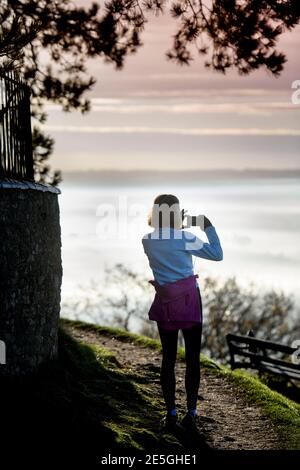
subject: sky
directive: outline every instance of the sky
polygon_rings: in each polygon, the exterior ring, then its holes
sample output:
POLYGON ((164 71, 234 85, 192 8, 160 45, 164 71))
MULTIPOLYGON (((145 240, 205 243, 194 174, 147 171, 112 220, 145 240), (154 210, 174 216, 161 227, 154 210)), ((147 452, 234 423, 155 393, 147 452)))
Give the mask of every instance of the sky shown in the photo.
POLYGON ((135 55, 127 58, 123 70, 117 72, 113 66, 100 60, 89 61, 89 72, 98 80, 90 96, 92 103, 92 111, 84 116, 77 112, 63 113, 59 107, 51 104, 46 107, 49 117, 44 129, 55 138, 56 143, 51 165, 64 171, 113 169, 122 170, 192 170, 228 168, 240 169, 251 168, 283 169, 300 168, 300 106, 292 103, 292 83, 300 78, 299 48, 300 44, 300 26, 291 33, 285 33, 280 40, 279 49, 286 53, 288 61, 280 78, 275 78, 263 69, 244 78, 234 72, 224 75, 204 69, 204 59, 197 58, 191 66, 180 66, 166 60, 165 53, 170 45, 175 25, 174 20, 167 16, 159 16, 149 21, 142 36, 144 44, 135 55))

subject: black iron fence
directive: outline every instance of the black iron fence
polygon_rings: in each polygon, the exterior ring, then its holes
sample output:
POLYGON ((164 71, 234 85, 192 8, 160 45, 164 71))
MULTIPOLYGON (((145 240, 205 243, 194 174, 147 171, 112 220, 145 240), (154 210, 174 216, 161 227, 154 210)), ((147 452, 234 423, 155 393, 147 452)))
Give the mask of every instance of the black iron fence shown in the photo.
POLYGON ((30 89, 15 73, 11 72, 0 73, 0 178, 8 178, 22 180, 33 180, 34 176, 33 164, 32 143, 30 106, 30 89))

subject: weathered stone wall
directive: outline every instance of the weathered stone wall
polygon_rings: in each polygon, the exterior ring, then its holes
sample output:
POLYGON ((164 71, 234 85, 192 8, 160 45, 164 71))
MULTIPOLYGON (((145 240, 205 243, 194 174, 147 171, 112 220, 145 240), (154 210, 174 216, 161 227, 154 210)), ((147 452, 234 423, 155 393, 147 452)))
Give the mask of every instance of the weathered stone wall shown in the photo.
POLYGON ((57 355, 57 336, 60 305, 60 292, 62 275, 61 254, 61 241, 58 200, 58 195, 46 190, 32 189, 4 188, 0 186, 0 340, 5 342, 6 348, 6 365, 0 365, 0 376, 10 376, 26 374, 33 371, 42 363, 57 355))

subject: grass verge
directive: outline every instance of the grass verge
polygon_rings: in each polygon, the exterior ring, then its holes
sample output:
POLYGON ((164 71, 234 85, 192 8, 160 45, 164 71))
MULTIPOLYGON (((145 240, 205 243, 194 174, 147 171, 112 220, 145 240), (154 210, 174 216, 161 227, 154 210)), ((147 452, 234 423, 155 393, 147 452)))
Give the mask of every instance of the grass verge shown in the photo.
MULTIPOLYGON (((201 364, 203 368, 211 373, 215 373, 234 384, 237 392, 252 405, 258 405, 263 413, 275 427, 282 438, 282 448, 292 450, 300 450, 300 405, 289 399, 277 392, 272 390, 266 385, 262 383, 259 379, 244 371, 232 371, 228 368, 217 364, 212 360, 201 354, 201 364)), ((62 324, 69 325, 88 331, 97 332, 102 335, 113 337, 125 342, 133 342, 142 346, 154 348, 161 350, 161 346, 159 341, 125 331, 120 329, 93 325, 78 321, 62 320, 62 324)), ((184 360, 184 350, 179 347, 178 356, 179 360, 184 360)))

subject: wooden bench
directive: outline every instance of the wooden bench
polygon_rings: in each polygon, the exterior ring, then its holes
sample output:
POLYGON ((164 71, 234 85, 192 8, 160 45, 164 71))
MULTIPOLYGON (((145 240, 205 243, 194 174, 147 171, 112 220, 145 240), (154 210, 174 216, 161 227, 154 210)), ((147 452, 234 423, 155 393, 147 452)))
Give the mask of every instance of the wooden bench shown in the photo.
POLYGON ((232 369, 241 368, 255 369, 261 372, 265 372, 278 375, 290 381, 295 380, 300 380, 300 364, 294 364, 291 360, 291 355, 298 349, 285 345, 265 340, 258 339, 252 336, 247 336, 231 334, 227 334, 226 339, 228 344, 230 355, 230 364, 232 369), (284 359, 281 357, 288 356, 284 359))

